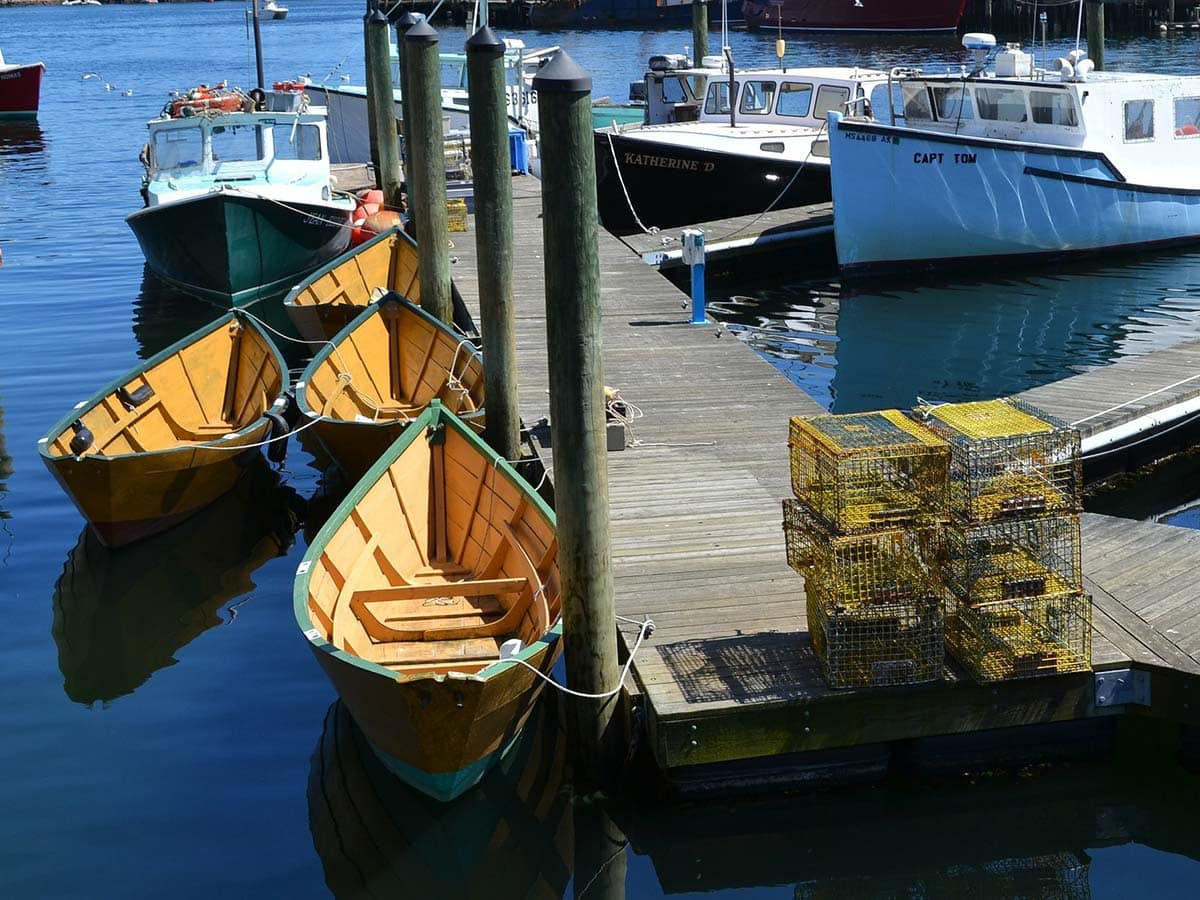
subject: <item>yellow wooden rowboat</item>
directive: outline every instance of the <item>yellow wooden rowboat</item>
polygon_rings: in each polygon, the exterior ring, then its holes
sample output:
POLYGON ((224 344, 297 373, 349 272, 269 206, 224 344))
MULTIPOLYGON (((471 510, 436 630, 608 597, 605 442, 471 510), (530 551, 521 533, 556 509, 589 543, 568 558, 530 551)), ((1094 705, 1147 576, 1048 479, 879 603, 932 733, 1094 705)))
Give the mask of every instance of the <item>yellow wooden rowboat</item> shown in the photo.
POLYGON ((313 359, 296 386, 297 405, 303 416, 317 420, 313 428, 328 453, 353 480, 361 476, 433 399, 459 415, 470 417, 482 429, 483 387, 482 359, 473 345, 428 314, 397 295, 390 294, 372 304, 313 359))
POLYGON ((310 341, 330 340, 363 311, 376 296, 395 291, 415 303, 420 303, 419 263, 415 241, 398 228, 393 228, 349 251, 315 272, 288 294, 283 301, 284 308, 300 335, 310 341))
POLYGON ((77 406, 39 440, 38 447, 44 462, 107 546, 120 546, 166 529, 199 510, 229 490, 243 473, 248 458, 267 437, 286 435, 287 427, 282 417, 289 380, 284 360, 267 335, 249 318, 235 310, 160 353, 77 406))
POLYGON ((402 779, 437 799, 449 800, 475 784, 515 740, 545 682, 518 660, 547 673, 561 651, 560 590, 554 515, 534 490, 465 424, 435 401, 358 483, 311 544, 297 572, 294 597, 295 616, 315 655, 378 756, 402 779))

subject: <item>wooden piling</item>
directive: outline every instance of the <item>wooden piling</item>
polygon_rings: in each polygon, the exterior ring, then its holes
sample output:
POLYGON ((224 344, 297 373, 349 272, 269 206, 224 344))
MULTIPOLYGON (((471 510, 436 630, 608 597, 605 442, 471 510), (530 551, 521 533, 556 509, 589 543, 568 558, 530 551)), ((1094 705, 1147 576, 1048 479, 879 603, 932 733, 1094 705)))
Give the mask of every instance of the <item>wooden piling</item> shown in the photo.
MULTIPOLYGON (((404 39, 410 29, 422 20, 417 17, 411 11, 407 11, 395 21, 396 43, 399 64, 398 68, 402 101, 408 95, 406 68, 404 64, 404 39)), ((401 147, 402 170, 406 181, 408 177, 408 154, 407 125, 402 114, 398 127, 401 147)))
MULTIPOLYGON (((600 340, 601 319, 594 149, 591 120, 591 77, 564 52, 559 50, 532 80, 538 95, 542 163, 544 262, 551 421, 567 682, 573 691, 594 694, 616 691, 618 685, 605 430, 605 412, 600 340)), ((617 695, 599 699, 570 698, 569 727, 577 791, 609 784, 621 757, 617 695)))
POLYGON ((484 25, 466 43, 468 73, 472 171, 474 176, 476 241, 486 404, 486 439, 504 459, 516 459, 519 452, 520 422, 519 418, 516 355, 516 335, 512 265, 513 200, 504 63, 505 45, 490 28, 484 25))
POLYGON ((377 182, 383 191, 386 206, 391 209, 399 209, 401 201, 399 150, 394 107, 394 92, 389 55, 389 24, 386 16, 377 8, 368 17, 366 28, 367 42, 367 55, 370 71, 367 79, 369 115, 373 123, 374 146, 372 151, 376 161, 377 182))
POLYGON ((1088 0, 1086 5, 1088 57, 1093 61, 1096 70, 1101 70, 1104 66, 1105 20, 1104 3, 1088 0))
POLYGON ((421 306, 442 322, 452 325, 453 315, 450 284, 444 148, 440 91, 440 67, 437 31, 423 21, 410 28, 404 39, 403 59, 406 75, 403 103, 408 153, 407 183, 409 191, 410 211, 415 217, 420 265, 421 306))
POLYGON ((371 161, 375 177, 376 186, 381 186, 381 167, 380 163, 376 123, 375 117, 371 112, 371 98, 376 93, 372 83, 374 68, 372 61, 371 21, 373 13, 377 10, 376 0, 367 0, 366 12, 363 18, 363 35, 365 78, 365 85, 368 102, 368 115, 367 115, 371 161))
POLYGON ((703 60, 708 52, 708 12, 705 0, 692 0, 693 65, 700 68, 703 64, 703 60))

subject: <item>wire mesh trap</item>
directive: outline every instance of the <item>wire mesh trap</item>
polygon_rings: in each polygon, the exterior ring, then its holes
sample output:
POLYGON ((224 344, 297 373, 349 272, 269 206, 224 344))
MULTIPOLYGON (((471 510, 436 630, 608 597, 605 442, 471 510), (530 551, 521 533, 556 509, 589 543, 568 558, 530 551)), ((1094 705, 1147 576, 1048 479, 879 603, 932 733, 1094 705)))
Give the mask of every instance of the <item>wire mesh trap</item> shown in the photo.
POLYGON ((789 438, 792 488, 797 498, 809 505, 832 529, 849 534, 881 529, 931 524, 948 511, 947 478, 950 462, 950 446, 932 432, 896 410, 876 412, 791 418, 789 438))
POLYGON ((953 514, 964 521, 979 522, 1025 515, 1058 512, 1079 512, 1082 508, 1082 474, 1079 431, 1015 397, 1004 399, 927 407, 916 411, 926 425, 951 445, 949 500, 953 514))
POLYGON ((944 546, 943 577, 950 590, 969 606, 1026 598, 1051 597, 1078 591, 1082 589, 1080 520, 1078 515, 1070 514, 995 521, 977 525, 950 524, 944 528, 944 546))
POLYGON ((1029 678, 1067 673, 1091 671, 1091 596, 1081 591, 1057 596, 1006 600, 974 607, 957 600, 952 601, 946 615, 946 644, 953 656, 980 682, 1029 678))

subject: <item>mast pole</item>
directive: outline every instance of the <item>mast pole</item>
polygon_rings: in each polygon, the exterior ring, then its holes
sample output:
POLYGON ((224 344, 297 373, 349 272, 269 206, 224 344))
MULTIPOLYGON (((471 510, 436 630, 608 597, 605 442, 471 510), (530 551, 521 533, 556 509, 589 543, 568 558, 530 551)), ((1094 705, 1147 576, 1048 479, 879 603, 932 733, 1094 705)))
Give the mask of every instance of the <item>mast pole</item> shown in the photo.
POLYGON ((254 42, 256 63, 257 89, 263 90, 265 84, 262 45, 258 0, 250 0, 252 13, 252 26, 254 42))

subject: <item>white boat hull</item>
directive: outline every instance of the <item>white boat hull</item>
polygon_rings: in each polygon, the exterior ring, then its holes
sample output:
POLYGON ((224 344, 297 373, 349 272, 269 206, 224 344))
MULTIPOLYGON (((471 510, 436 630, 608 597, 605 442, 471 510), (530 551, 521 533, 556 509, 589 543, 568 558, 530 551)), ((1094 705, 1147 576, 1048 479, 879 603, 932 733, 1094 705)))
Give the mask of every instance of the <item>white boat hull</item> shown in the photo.
POLYGON ((937 134, 858 121, 847 121, 831 114, 831 178, 838 259, 843 270, 856 271, 935 267, 949 264, 1152 247, 1200 240, 1200 178, 1194 188, 1130 184, 1102 153, 1013 142, 937 134))

